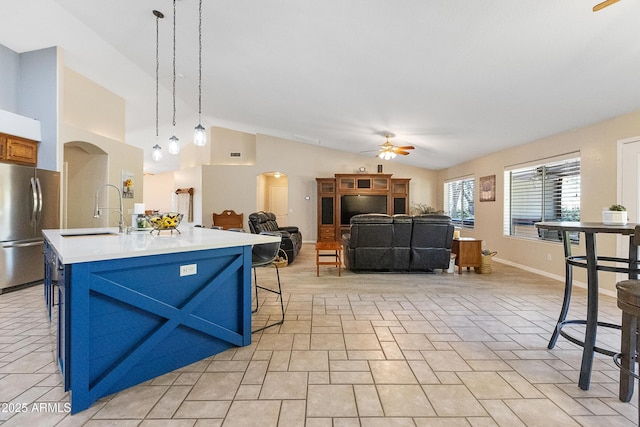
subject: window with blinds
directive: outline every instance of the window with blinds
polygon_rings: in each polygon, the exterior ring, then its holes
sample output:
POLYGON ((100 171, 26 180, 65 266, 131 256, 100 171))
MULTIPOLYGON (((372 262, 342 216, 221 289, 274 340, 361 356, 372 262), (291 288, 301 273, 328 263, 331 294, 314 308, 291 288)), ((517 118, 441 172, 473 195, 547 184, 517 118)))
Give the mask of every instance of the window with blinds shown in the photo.
MULTIPOLYGON (((533 224, 542 221, 580 221, 580 157, 569 157, 532 166, 511 169, 504 172, 505 196, 504 235, 555 241, 561 241, 560 232, 548 230, 538 230, 533 224)), ((576 233, 570 236, 573 243, 577 242, 580 236, 576 233)))
POLYGON ((446 182, 444 185, 444 208, 445 214, 451 217, 453 223, 457 226, 467 228, 474 228, 474 178, 467 178, 458 180, 446 182))

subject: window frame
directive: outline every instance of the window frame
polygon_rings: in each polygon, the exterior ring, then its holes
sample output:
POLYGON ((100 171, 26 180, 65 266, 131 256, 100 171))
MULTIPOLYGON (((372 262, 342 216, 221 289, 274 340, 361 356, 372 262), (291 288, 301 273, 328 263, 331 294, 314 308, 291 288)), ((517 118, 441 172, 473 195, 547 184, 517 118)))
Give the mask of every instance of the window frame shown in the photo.
POLYGON ((443 187, 444 197, 444 213, 451 217, 453 224, 457 227, 471 229, 475 229, 475 201, 476 185, 474 176, 467 176, 454 179, 446 180, 443 187), (462 197, 454 203, 459 206, 459 213, 452 213, 452 205, 454 204, 451 198, 453 196, 451 187, 459 184, 462 197), (470 184, 472 189, 467 189, 470 184), (467 210, 465 209, 465 198, 467 210))
MULTIPOLYGON (((550 230, 540 230, 535 227, 535 222, 546 221, 580 221, 581 187, 581 160, 579 151, 520 165, 509 166, 504 169, 504 202, 503 235, 509 237, 558 242, 562 241, 562 237, 559 232, 550 230)), ((571 243, 579 244, 579 233, 570 233, 571 243)))

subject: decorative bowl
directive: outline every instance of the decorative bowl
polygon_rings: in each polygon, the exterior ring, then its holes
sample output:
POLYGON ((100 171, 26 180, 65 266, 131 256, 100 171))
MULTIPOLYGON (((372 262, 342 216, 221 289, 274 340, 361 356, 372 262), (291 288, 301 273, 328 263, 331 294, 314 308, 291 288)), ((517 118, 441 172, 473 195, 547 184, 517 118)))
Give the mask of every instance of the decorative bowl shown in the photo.
POLYGON ((168 213, 160 213, 149 215, 147 216, 147 220, 153 229, 152 231, 172 230, 171 231, 175 230, 179 233, 178 227, 184 215, 179 213, 173 212, 168 213))

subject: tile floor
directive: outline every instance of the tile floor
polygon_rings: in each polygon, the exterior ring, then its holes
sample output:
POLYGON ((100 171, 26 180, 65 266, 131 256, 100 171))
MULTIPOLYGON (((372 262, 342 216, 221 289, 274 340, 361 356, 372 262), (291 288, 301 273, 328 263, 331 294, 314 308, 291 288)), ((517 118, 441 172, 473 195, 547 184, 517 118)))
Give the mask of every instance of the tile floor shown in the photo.
MULTIPOLYGON (((608 357, 596 355, 590 391, 577 388, 581 349, 561 338, 553 351, 545 348, 562 301, 562 283, 495 262, 492 274, 480 275, 472 272, 423 274, 358 274, 344 270, 341 278, 334 267, 321 267, 321 276, 316 278, 314 246, 306 244, 295 263, 281 270, 287 315, 284 325, 254 335, 250 346, 230 350, 103 399, 87 410, 72 416, 66 412, 68 400, 53 358, 54 332, 45 315, 41 285, 0 295, 0 425, 4 426, 305 426, 310 427, 455 426, 634 426, 638 417, 636 399, 627 404, 617 400, 618 370, 608 357)), ((600 319, 619 323, 620 313, 613 298, 601 297, 600 319)), ((265 323, 269 315, 278 313, 279 305, 271 295, 254 319, 255 327, 265 323)), ((570 318, 585 317, 585 291, 576 288, 570 318)), ((604 346, 619 347, 619 333, 607 329, 599 331, 599 343, 604 346)), ((273 270, 261 269, 260 274, 266 284, 273 280, 273 270)))

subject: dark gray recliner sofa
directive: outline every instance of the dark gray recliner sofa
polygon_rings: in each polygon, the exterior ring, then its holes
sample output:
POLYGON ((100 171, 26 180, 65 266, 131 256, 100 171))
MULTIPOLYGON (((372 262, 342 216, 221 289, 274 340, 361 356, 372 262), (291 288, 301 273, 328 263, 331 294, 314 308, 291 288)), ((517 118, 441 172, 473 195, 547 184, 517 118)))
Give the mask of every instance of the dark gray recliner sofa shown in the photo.
POLYGON ((344 259, 346 268, 356 271, 430 271, 449 268, 454 227, 449 216, 428 214, 413 217, 407 215, 363 214, 352 217, 350 224, 350 233, 343 236, 344 259))
POLYGON ((275 214, 271 212, 259 211, 250 214, 248 223, 251 233, 258 234, 265 231, 272 232, 277 232, 282 235, 281 248, 286 252, 289 264, 294 261, 302 246, 302 236, 297 226, 286 226, 280 227, 277 223, 275 214))

